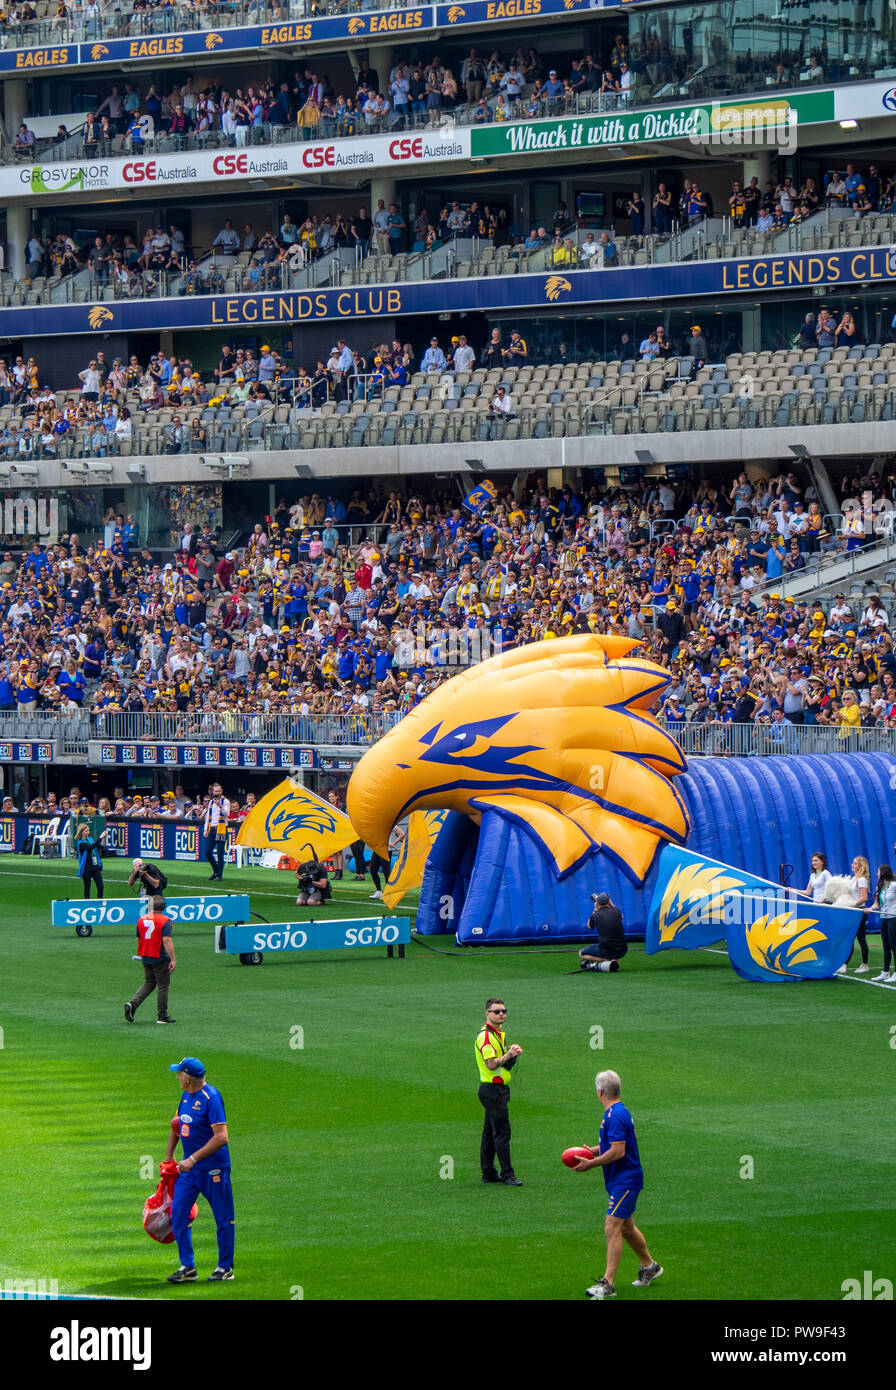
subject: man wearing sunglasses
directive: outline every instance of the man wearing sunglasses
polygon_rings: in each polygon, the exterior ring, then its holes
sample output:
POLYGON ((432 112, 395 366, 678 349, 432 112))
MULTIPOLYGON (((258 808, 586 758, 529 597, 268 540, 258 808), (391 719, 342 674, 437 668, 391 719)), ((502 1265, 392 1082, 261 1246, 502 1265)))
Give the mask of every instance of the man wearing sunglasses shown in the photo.
POLYGON ((506 1008, 502 1000, 491 997, 485 1005, 485 1022, 476 1039, 475 1047, 480 1079, 479 1098, 485 1110, 480 1153, 483 1183, 501 1182, 506 1185, 517 1187, 523 1185, 514 1173, 510 1153, 511 1131, 508 1114, 511 1071, 522 1051, 518 1043, 507 1046, 505 1034, 506 1008), (496 1154, 500 1164, 500 1175, 495 1171, 494 1162, 496 1154))

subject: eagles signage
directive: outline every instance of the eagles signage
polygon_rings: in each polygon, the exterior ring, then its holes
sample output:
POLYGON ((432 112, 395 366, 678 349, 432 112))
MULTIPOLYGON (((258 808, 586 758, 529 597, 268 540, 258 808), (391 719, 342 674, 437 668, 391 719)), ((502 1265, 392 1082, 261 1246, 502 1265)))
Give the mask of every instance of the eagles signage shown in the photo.
MULTIPOLYGON (((63 334, 153 331, 214 327, 259 329, 275 325, 431 314, 583 306, 755 293, 761 290, 822 290, 896 279, 896 247, 872 247, 837 251, 596 270, 578 270, 373 287, 131 301, 102 305, 40 306, 0 309, 0 336, 10 338, 63 334)), ((224 746, 220 765, 261 766, 261 758, 278 759, 292 757, 293 749, 224 746)), ((102 744, 98 762, 124 762, 120 744, 102 744)), ((155 745, 127 745, 135 750, 131 762, 155 757, 155 745)), ((177 761, 199 764, 200 748, 180 748, 177 761)), ((266 766, 287 767, 289 761, 269 761, 266 766)))
POLYGON ((634 4, 639 0, 485 0, 472 3, 432 6, 428 5, 344 15, 311 17, 301 21, 166 34, 103 39, 77 44, 10 49, 0 52, 0 71, 37 70, 67 67, 107 65, 259 49, 295 48, 355 39, 361 42, 369 37, 384 42, 394 37, 445 28, 467 27, 504 20, 516 22, 550 15, 585 14, 590 10, 634 4))

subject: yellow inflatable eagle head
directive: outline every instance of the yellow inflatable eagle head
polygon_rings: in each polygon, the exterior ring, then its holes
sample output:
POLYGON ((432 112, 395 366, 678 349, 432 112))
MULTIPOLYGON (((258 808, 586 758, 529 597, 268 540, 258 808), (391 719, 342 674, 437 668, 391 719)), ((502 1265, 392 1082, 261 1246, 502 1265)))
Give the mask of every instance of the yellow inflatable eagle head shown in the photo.
POLYGON ((493 809, 517 821, 541 842, 559 878, 572 871, 596 847, 611 853, 640 881, 646 875, 660 841, 684 843, 690 829, 686 810, 670 779, 687 769, 681 750, 650 713, 672 679, 663 668, 632 653, 640 643, 621 637, 584 634, 521 647, 473 666, 439 687, 364 755, 350 780, 346 810, 360 837, 385 858, 392 825, 413 811, 441 807, 461 812, 480 823, 483 810, 493 809))

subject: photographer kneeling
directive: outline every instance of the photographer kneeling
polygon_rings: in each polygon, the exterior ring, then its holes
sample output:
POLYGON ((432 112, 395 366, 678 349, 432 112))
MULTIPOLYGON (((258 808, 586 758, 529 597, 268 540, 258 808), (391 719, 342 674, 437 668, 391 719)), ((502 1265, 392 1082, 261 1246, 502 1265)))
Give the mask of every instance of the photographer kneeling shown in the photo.
POLYGON ((332 892, 326 867, 314 858, 302 863, 296 871, 299 888, 296 905, 319 905, 330 899, 332 892))
POLYGON ((597 932, 597 942, 580 949, 580 969, 614 972, 619 971, 619 961, 627 954, 628 946, 624 933, 621 911, 612 903, 608 893, 602 892, 591 896, 595 906, 587 924, 588 929, 597 932))

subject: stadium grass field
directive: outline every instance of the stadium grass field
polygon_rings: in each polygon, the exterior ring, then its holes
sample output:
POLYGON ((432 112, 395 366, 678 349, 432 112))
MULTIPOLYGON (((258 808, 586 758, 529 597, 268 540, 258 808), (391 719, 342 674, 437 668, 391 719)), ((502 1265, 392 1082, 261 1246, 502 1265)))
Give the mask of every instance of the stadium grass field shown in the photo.
MULTIPOLYGON (((637 1264, 626 1247, 617 1284, 620 1300, 839 1299, 842 1282, 867 1270, 893 1277, 892 1146, 889 1124, 896 992, 850 980, 771 986, 743 983, 721 953, 671 953, 650 959, 635 945, 618 976, 567 976, 576 956, 557 951, 471 950, 453 958, 413 943, 405 960, 387 960, 383 949, 268 958, 259 969, 213 953, 211 926, 180 926, 170 1006, 177 1025, 159 1028, 150 999, 129 1027, 121 1009, 139 979, 131 929, 97 927, 90 940, 49 925, 51 899, 81 895, 73 864, 9 856, 0 863, 4 1119, 0 1139, 4 1192, 0 1279, 56 1278, 60 1294, 184 1300, 473 1299, 514 1299, 578 1299, 603 1270, 603 1183, 600 1173, 572 1174, 559 1163, 563 1147, 596 1139, 600 1115, 592 1084, 597 1069, 616 1068, 637 1125, 647 1184, 635 1217, 667 1274, 647 1291, 630 1288, 637 1264), (193 1231, 201 1282, 173 1289, 164 1278, 177 1264, 175 1247, 152 1243, 141 1227, 142 1203, 158 1181, 139 1176, 144 1156, 160 1160, 180 1092, 167 1064, 194 1053, 227 1102, 237 1217, 236 1281, 213 1287, 203 1281, 216 1262, 210 1211, 203 1203, 193 1231), (512 1088, 513 1157, 523 1188, 481 1185, 477 1158, 481 1115, 472 1045, 491 993, 508 1002, 508 1036, 525 1048, 512 1088), (304 1030, 304 1047, 289 1045, 296 1024, 304 1030), (742 1178, 745 1156, 752 1157, 754 1177, 742 1178)), ((223 889, 251 891, 253 908, 273 921, 316 915, 295 907, 292 877, 272 870, 228 871, 223 889)), ((368 884, 336 883, 330 916, 377 915, 368 884)), ((169 892, 207 890, 207 866, 168 864, 169 892)), ((128 865, 105 861, 106 894, 122 896, 128 865)), ((872 974, 880 970, 880 942, 871 938, 872 974)))

